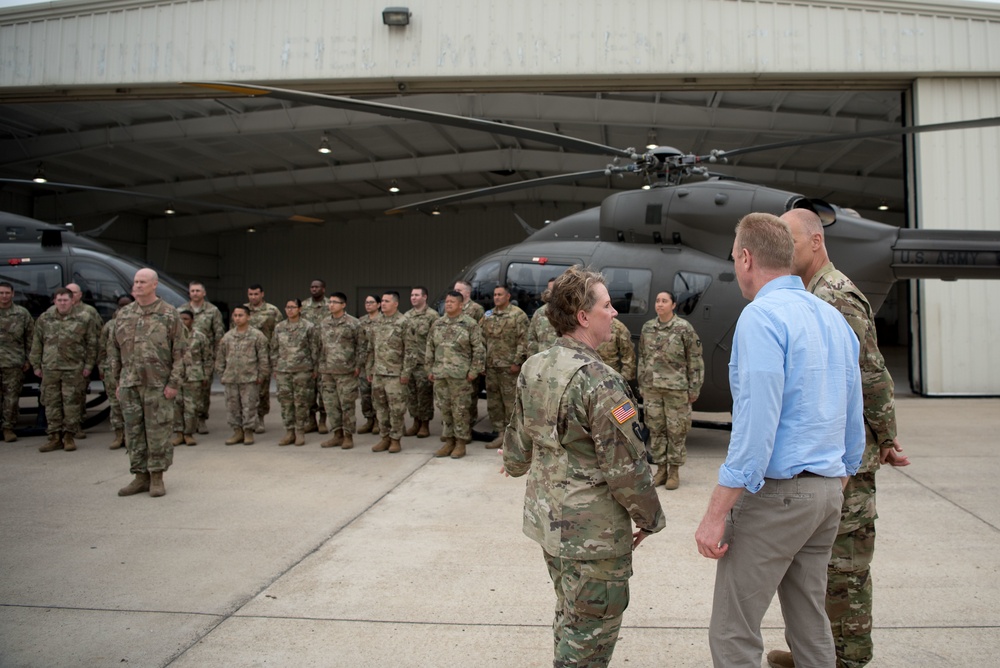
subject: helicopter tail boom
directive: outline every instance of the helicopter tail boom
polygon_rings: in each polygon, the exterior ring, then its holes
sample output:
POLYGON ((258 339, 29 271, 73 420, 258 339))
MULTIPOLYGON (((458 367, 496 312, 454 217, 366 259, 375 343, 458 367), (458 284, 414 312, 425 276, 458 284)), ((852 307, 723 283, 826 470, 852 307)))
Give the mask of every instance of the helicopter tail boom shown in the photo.
POLYGON ((1000 231, 937 230, 904 228, 900 230, 893 248, 892 270, 897 280, 910 279, 938 279, 947 280, 970 279, 1000 279, 1000 231))

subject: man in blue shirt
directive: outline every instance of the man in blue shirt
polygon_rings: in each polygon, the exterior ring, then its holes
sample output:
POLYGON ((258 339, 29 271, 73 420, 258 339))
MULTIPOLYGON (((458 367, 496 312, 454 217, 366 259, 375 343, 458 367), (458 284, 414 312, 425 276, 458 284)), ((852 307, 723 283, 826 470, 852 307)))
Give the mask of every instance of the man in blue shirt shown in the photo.
POLYGON ((788 641, 798 666, 835 666, 835 651, 825 608, 826 568, 839 522, 843 485, 858 468, 865 442, 857 339, 835 308, 806 292, 800 278, 791 275, 793 240, 787 225, 771 214, 749 214, 739 222, 732 252, 736 277, 745 298, 752 300, 741 315, 735 331, 730 364, 730 383, 734 401, 732 434, 728 454, 696 538, 700 554, 718 561, 709 644, 715 666, 760 666, 763 648, 759 624, 777 590, 785 621, 788 641))

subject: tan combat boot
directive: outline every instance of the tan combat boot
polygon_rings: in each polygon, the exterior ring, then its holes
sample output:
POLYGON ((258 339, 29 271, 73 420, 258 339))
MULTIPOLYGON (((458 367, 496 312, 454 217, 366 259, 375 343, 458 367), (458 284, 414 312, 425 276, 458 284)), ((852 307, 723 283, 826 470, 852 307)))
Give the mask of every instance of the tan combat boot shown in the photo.
POLYGON ((292 430, 287 430, 285 435, 278 442, 278 446, 286 446, 292 444, 295 440, 295 432, 292 430))
POLYGON ((389 448, 390 444, 390 438, 386 434, 379 442, 372 446, 372 452, 381 452, 385 451, 389 448))
POLYGON ((115 429, 115 439, 109 447, 112 450, 121 448, 124 442, 124 437, 123 430, 119 429, 115 429))
POLYGON ((664 485, 666 490, 676 490, 679 486, 679 466, 671 465, 669 468, 668 474, 664 485))
POLYGON ((77 449, 74 438, 74 434, 70 432, 63 432, 62 442, 64 451, 74 451, 77 449))
POLYGON ((184 443, 183 432, 175 432, 170 442, 171 446, 178 446, 184 443))
POLYGON ((166 493, 165 487, 163 481, 163 471, 154 471, 149 473, 150 478, 149 481, 149 496, 154 497, 163 497, 166 493))
POLYGON ((255 443, 254 436, 254 430, 244 429, 243 432, 243 445, 251 445, 255 443))
POLYGON ((350 432, 344 431, 343 436, 343 441, 340 447, 345 450, 351 449, 354 447, 353 436, 350 432))
POLYGON ((374 418, 366 418, 365 422, 362 426, 358 428, 357 433, 360 434, 366 434, 372 432, 374 424, 374 418))
POLYGON ((118 491, 118 496, 128 496, 143 492, 149 491, 150 487, 150 473, 136 473, 134 478, 129 484, 118 491))
POLYGON ((87 436, 82 427, 76 430, 74 437, 77 440, 86 440, 87 436))
POLYGON ((196 430, 198 434, 207 434, 209 433, 204 419, 200 418, 199 417, 196 430))
POLYGON ((659 464, 655 473, 653 483, 654 483, 654 487, 663 485, 667 479, 668 467, 666 464, 659 464))
POLYGON ((375 435, 379 435, 381 432, 379 424, 378 425, 377 420, 373 425, 371 431, 371 433, 375 435))
POLYGON ((225 445, 232 445, 240 443, 244 440, 244 433, 242 428, 235 428, 230 438, 225 441, 225 445))
POLYGON ((294 434, 294 446, 301 446, 305 445, 305 434, 304 430, 296 430, 294 434))
POLYGON ((401 451, 401 445, 399 439, 390 439, 390 444, 388 450, 389 453, 397 453, 401 451))
POLYGON ((50 452, 58 449, 62 449, 63 445, 60 432, 49 433, 47 442, 39 448, 39 452, 50 452))
POLYGON ((184 434, 183 438, 185 445, 190 446, 196 446, 197 442, 193 436, 193 434, 184 434))
POLYGON ((446 457, 450 455, 455 448, 456 442, 453 437, 446 438, 443 444, 434 454, 435 457, 446 457))
POLYGON ((466 448, 468 441, 464 439, 456 439, 455 447, 450 456, 453 459, 458 459, 464 457, 466 454, 466 448))
POLYGON ((321 447, 325 448, 338 447, 342 446, 344 438, 343 429, 335 429, 331 438, 330 438, 321 443, 321 447))
POLYGON ((790 651, 778 650, 773 650, 767 653, 767 663, 770 668, 795 668, 793 657, 790 651))
POLYGON ((309 424, 306 426, 305 433, 311 433, 316 432, 320 429, 318 429, 317 421, 315 415, 312 415, 309 424))
POLYGON ((12 429, 6 428, 8 429, 3 429, 3 438, 4 442, 14 442, 18 439, 15 433, 12 429))
POLYGON ((417 438, 426 438, 430 436, 429 427, 429 420, 424 420, 420 422, 419 429, 416 434, 417 438))
POLYGON ((263 416, 258 416, 255 428, 253 430, 254 433, 261 434, 265 433, 264 418, 263 416))
POLYGON ((415 436, 418 432, 422 423, 419 419, 415 419, 412 425, 404 431, 404 436, 409 437, 415 436))
POLYGON ((329 429, 327 423, 327 416, 324 412, 320 412, 319 417, 318 429, 318 433, 323 434, 329 433, 329 429))
POLYGON ((503 431, 498 432, 498 436, 494 440, 487 443, 484 447, 487 449, 497 449, 502 448, 505 434, 505 430, 501 430, 503 431))

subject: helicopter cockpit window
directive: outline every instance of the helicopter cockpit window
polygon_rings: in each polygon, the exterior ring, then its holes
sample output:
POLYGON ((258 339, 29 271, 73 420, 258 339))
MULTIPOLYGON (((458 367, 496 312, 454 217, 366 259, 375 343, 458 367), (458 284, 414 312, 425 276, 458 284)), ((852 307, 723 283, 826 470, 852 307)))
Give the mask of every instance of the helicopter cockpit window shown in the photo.
POLYGON ((607 288, 612 301, 612 306, 621 314, 646 314, 649 304, 649 296, 652 277, 652 273, 649 269, 609 267, 605 267, 602 272, 607 283, 607 288))
POLYGON ((500 263, 498 260, 488 262, 476 268, 472 276, 467 280, 471 285, 471 295, 470 299, 477 302, 486 309, 492 308, 493 300, 492 301, 494 287, 499 283, 500 263))
POLYGON ((712 280, 710 276, 698 273, 681 271, 674 276, 673 291, 676 301, 676 312, 684 316, 690 315, 695 309, 701 297, 711 284, 712 280))
POLYGON ((72 280, 79 285, 83 293, 83 301, 94 306, 104 321, 110 320, 117 307, 117 301, 121 296, 130 294, 131 285, 125 284, 119 276, 105 267, 98 264, 86 261, 76 260, 73 265, 72 280))
POLYGON ((557 277, 570 267, 570 265, 525 263, 512 263, 507 267, 506 281, 511 293, 512 302, 518 306, 530 317, 543 304, 542 294, 547 287, 549 280, 557 277))
POLYGON ((10 283, 14 289, 14 302, 26 308, 36 318, 52 304, 52 296, 55 290, 62 286, 63 277, 62 268, 59 264, 51 263, 40 264, 23 263, 0 265, 0 281, 10 283))

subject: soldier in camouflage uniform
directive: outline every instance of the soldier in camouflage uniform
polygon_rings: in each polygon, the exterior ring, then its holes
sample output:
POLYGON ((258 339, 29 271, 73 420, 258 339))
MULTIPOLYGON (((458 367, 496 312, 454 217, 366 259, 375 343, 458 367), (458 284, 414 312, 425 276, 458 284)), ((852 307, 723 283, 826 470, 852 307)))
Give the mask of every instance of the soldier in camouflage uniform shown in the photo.
MULTIPOLYGON (((463 314, 467 315, 473 319, 477 324, 480 323, 485 312, 482 306, 477 302, 471 299, 472 289, 471 283, 464 281, 457 281, 452 289, 459 292, 463 295, 463 314)), ((470 428, 478 422, 478 411, 480 392, 482 388, 482 376, 471 384, 470 402, 470 428)))
MULTIPOLYGON (((360 434, 373 433, 378 434, 379 430, 372 398, 371 385, 363 369, 358 379, 358 385, 362 412, 365 422, 356 432, 360 434)), ((372 330, 375 322, 381 317, 380 308, 380 298, 376 295, 366 295, 364 304, 366 315, 359 319, 365 334, 366 343, 372 340, 372 330)))
MULTIPOLYGON (((269 345, 276 325, 284 318, 281 312, 276 306, 264 301, 264 290, 260 284, 253 284, 248 289, 248 302, 246 306, 249 313, 249 324, 263 333, 269 345)), ((254 432, 259 433, 264 433, 264 416, 270 412, 270 381, 266 380, 259 389, 259 398, 257 410, 257 424, 254 432)), ((232 324, 230 329, 234 328, 236 324, 232 324)))
MULTIPOLYGON (((320 324, 329 317, 328 301, 325 293, 326 283, 320 279, 313 279, 310 283, 310 296, 302 303, 301 314, 302 318, 313 324, 318 336, 320 324)), ((314 404, 310 409, 310 419, 306 429, 306 433, 317 431, 321 434, 327 434, 328 430, 326 422, 327 416, 323 401, 321 389, 317 377, 317 385, 315 394, 314 404), (319 416, 318 422, 316 416, 318 412, 319 416)))
POLYGON ((520 308, 510 303, 511 294, 506 286, 498 285, 494 290, 494 308, 485 313, 480 323, 486 348, 486 373, 487 405, 493 429, 498 433, 496 440, 486 445, 487 448, 500 446, 503 441, 503 433, 512 412, 517 376, 524 361, 527 357, 527 331, 529 323, 527 316, 520 308))
POLYGON ((627 381, 634 381, 636 377, 636 357, 635 348, 632 343, 631 334, 626 326, 616 318, 612 324, 612 339, 600 345, 597 350, 603 361, 621 375, 627 381))
POLYGON ((691 425, 691 405, 697 400, 704 377, 704 366, 701 341, 694 329, 686 320, 674 314, 675 302, 672 292, 664 291, 657 294, 655 304, 657 318, 644 323, 640 336, 638 360, 638 385, 643 399, 645 421, 650 431, 650 449, 653 461, 658 466, 654 482, 670 490, 679 488, 679 469, 686 461, 686 437, 691 425))
POLYGON ((636 405, 623 379, 601 362, 594 349, 611 336, 611 321, 616 313, 600 274, 573 267, 557 279, 548 307, 549 317, 560 336, 555 346, 526 360, 518 379, 514 410, 503 446, 504 471, 516 477, 528 473, 523 516, 523 533, 539 543, 556 592, 553 666, 608 666, 629 600, 628 580, 632 573, 632 552, 648 534, 660 531, 666 525, 639 434, 636 405), (578 320, 580 310, 588 314, 585 324, 578 320), (638 528, 633 534, 632 521, 638 528))
POLYGON ((190 310, 184 309, 179 314, 188 336, 188 344, 184 359, 184 372, 182 386, 177 398, 178 417, 175 421, 175 436, 172 442, 174 446, 182 444, 194 447, 198 443, 194 437, 197 430, 199 416, 204 410, 202 402, 205 394, 204 389, 210 384, 214 371, 214 349, 206 336, 194 326, 194 315, 190 310))
POLYGON ((226 446, 241 443, 248 445, 254 444, 255 427, 258 423, 258 405, 261 387, 270 382, 270 364, 268 339, 260 330, 250 325, 250 309, 246 306, 233 307, 231 317, 234 328, 225 334, 216 353, 216 370, 224 387, 228 413, 228 422, 234 433, 225 442, 226 446))
MULTIPOLYGON (((204 285, 197 281, 191 281, 189 285, 189 295, 190 301, 182 306, 180 310, 190 310, 194 316, 194 328, 204 334, 211 348, 214 363, 214 355, 219 343, 226 331, 220 310, 206 299, 207 294, 204 285)), ((210 371, 198 402, 198 413, 197 434, 208 434, 206 423, 210 406, 212 371, 210 371)))
POLYGON ((554 345, 557 336, 546 315, 546 306, 551 294, 551 289, 555 279, 548 279, 547 287, 543 292, 541 296, 543 303, 532 315, 528 330, 527 356, 530 356, 548 349, 554 345))
MULTIPOLYGON (((72 294, 73 305, 74 309, 83 311, 90 320, 92 330, 91 333, 95 341, 99 340, 100 331, 103 326, 103 319, 98 312, 93 306, 82 301, 83 297, 83 292, 81 287, 75 283, 70 283, 65 286, 72 294)), ((89 388, 89 377, 87 383, 81 396, 81 422, 75 435, 76 439, 86 439, 86 434, 83 429, 83 420, 86 416, 87 389, 89 388)))
POLYGON ((111 372, 110 360, 108 352, 114 330, 116 316, 121 309, 134 301, 130 295, 124 295, 117 300, 117 308, 111 319, 103 325, 99 338, 97 364, 108 398, 110 409, 110 423, 116 435, 109 449, 120 449, 124 444, 124 420, 122 414, 120 401, 117 395, 117 383, 111 372))
POLYGON ((35 326, 29 360, 36 376, 41 379, 41 402, 46 410, 48 442, 38 449, 45 452, 61 449, 76 450, 75 439, 82 417, 82 400, 91 371, 96 362, 98 341, 93 328, 91 318, 83 310, 73 308, 71 291, 61 288, 54 293, 54 306, 40 316, 35 326))
POLYGON ((434 398, 433 384, 428 380, 428 373, 424 366, 424 358, 429 330, 439 316, 437 312, 427 306, 427 289, 422 286, 412 288, 410 297, 412 309, 404 315, 405 322, 406 354, 404 361, 403 375, 409 379, 407 402, 409 412, 414 421, 413 426, 405 431, 405 436, 429 437, 429 422, 433 418, 434 398))
POLYGON ((8 282, 0 282, 0 394, 0 405, 2 405, 2 420, 3 440, 8 443, 18 440, 14 431, 17 425, 19 410, 19 400, 22 387, 24 374, 30 366, 28 359, 33 341, 34 321, 30 313, 23 307, 13 303, 14 293, 13 285, 8 282))
POLYGON ((462 313, 462 294, 456 291, 450 291, 445 298, 445 317, 435 320, 428 335, 425 350, 425 366, 429 373, 428 378, 433 384, 435 398, 441 417, 443 446, 434 453, 436 457, 462 458, 466 453, 466 447, 471 439, 471 432, 468 409, 469 384, 477 380, 484 369, 485 349, 478 323, 462 313))
MULTIPOLYGON (((817 215, 804 209, 796 209, 780 216, 790 227, 795 246, 793 272, 802 279, 807 291, 836 307, 844 316, 860 342, 859 361, 861 372, 866 438, 865 450, 857 473, 851 477, 845 489, 841 518, 828 569, 826 607, 833 633, 838 668, 859 668, 869 663, 873 657, 872 628, 872 584, 870 570, 875 544, 876 496, 875 474, 881 463, 905 467, 909 462, 897 440, 893 390, 893 382, 878 348, 873 312, 866 298, 847 276, 835 269, 826 250, 822 223, 817 215)), ((773 650, 767 654, 769 664, 778 668, 794 667, 791 652, 773 650)))
POLYGON ((150 496, 157 497, 166 494, 162 476, 172 463, 173 449, 170 439, 176 396, 183 381, 184 361, 187 345, 187 337, 176 309, 157 297, 158 276, 152 269, 140 269, 134 276, 132 293, 136 301, 122 308, 115 319, 116 323, 108 353, 111 360, 111 374, 117 381, 125 428, 125 439, 130 461, 130 470, 135 476, 132 482, 117 492, 121 497, 148 490, 150 496))
POLYGON ((360 321, 346 312, 347 298, 343 292, 334 292, 329 299, 328 309, 329 315, 319 329, 319 369, 321 376, 321 385, 333 435, 322 443, 321 447, 340 447, 345 450, 353 448, 353 434, 355 430, 355 417, 359 380, 364 374, 368 344, 367 331, 360 321))
POLYGON ((270 357, 275 374, 282 419, 287 434, 278 442, 280 447, 293 443, 297 446, 305 445, 306 428, 315 420, 315 413, 310 413, 315 401, 315 390, 317 375, 318 351, 317 328, 310 322, 301 317, 301 300, 291 299, 285 305, 286 319, 276 326, 270 342, 270 357))
POLYGON ((402 375, 405 356, 405 324, 402 314, 398 313, 399 295, 394 290, 382 294, 381 305, 382 317, 373 324, 372 338, 368 341, 367 375, 372 385, 372 393, 382 438, 371 450, 375 452, 387 451, 394 453, 401 451, 400 440, 404 434, 403 423, 406 406, 406 388, 409 379, 402 375))

